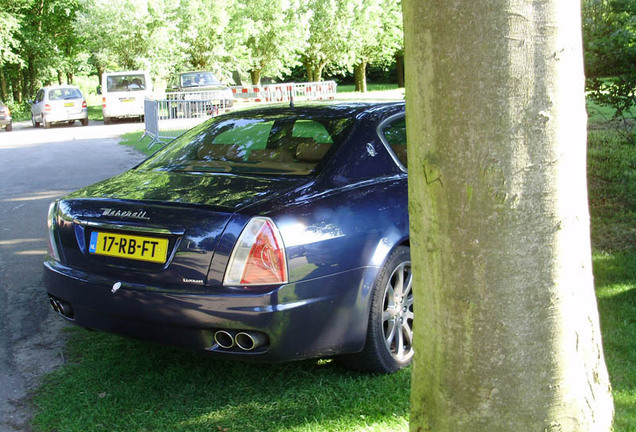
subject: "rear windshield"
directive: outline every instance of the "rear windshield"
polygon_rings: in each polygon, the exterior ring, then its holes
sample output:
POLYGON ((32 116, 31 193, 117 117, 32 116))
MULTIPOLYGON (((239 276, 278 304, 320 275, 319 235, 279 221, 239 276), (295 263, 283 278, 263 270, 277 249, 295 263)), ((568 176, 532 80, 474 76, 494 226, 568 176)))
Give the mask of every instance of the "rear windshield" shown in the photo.
POLYGON ((60 100, 82 99, 83 98, 82 94, 80 90, 75 88, 61 88, 59 89, 53 89, 49 91, 48 99, 51 101, 60 100))
POLYGON ((329 157, 344 138, 353 121, 346 117, 319 118, 303 116, 260 116, 256 118, 219 118, 211 120, 183 134, 164 149, 143 164, 140 169, 195 172, 225 172, 249 174, 280 175, 308 175, 314 172, 321 161, 329 157))
POLYGON ((107 80, 106 85, 108 92, 141 91, 146 89, 146 82, 144 74, 130 74, 126 75, 121 75, 107 76, 107 80))
POLYGON ((195 72, 191 73, 185 73, 181 74, 181 87, 193 87, 214 85, 218 85, 221 83, 214 74, 210 72, 195 72))

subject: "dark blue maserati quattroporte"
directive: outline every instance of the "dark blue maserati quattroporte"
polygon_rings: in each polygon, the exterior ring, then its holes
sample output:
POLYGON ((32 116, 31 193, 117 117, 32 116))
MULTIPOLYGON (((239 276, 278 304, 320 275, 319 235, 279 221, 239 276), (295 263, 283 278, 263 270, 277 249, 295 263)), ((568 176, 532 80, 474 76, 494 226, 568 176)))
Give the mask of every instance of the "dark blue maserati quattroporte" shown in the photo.
POLYGON ((51 204, 48 217, 50 248, 45 265, 45 279, 51 305, 60 315, 80 326, 122 334, 232 358, 274 362, 333 356, 352 368, 378 372, 392 372, 412 362, 413 297, 409 241, 404 103, 336 103, 258 108, 219 116, 189 131, 128 172, 73 193, 51 204))

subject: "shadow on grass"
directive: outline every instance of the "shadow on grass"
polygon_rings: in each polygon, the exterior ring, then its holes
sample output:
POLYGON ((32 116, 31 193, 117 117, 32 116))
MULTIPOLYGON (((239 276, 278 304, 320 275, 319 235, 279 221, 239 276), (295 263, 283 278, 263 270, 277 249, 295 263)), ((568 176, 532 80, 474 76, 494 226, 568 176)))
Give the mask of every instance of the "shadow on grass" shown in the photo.
POLYGON ((598 302, 605 355, 612 385, 616 413, 615 417, 614 432, 636 431, 636 270, 636 252, 620 252, 612 254, 595 254, 594 259, 594 270, 598 302))
POLYGON ((71 364, 50 376, 34 397, 38 412, 34 420, 35 430, 56 431, 278 431, 290 430, 332 431, 372 430, 396 431, 408 429, 410 369, 389 376, 360 374, 343 369, 330 361, 307 361, 274 365, 231 362, 102 333, 94 333, 73 327, 70 344, 71 364))

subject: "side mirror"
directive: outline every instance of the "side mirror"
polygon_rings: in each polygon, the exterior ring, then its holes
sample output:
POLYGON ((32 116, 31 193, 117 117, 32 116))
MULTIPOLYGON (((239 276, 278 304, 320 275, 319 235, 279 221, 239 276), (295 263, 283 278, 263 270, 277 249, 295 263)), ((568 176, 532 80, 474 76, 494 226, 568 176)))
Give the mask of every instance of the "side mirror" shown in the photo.
POLYGON ((100 95, 102 94, 101 89, 101 85, 98 85, 96 89, 97 94, 100 95))

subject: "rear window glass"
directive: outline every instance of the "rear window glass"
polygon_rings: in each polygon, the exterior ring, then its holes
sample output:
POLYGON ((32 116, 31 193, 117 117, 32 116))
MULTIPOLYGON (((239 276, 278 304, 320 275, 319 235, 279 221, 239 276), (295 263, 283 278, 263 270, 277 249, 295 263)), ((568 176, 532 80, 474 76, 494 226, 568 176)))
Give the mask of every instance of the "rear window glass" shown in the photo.
POLYGON ((108 92, 139 91, 146 89, 146 82, 144 74, 129 74, 127 75, 119 75, 107 76, 106 85, 108 92))
POLYGON ((49 91, 48 99, 51 101, 60 100, 81 99, 83 98, 82 94, 80 90, 75 88, 62 88, 60 89, 53 89, 49 91))
POLYGON ((209 72, 194 72, 192 73, 184 73, 180 75, 181 83, 181 87, 194 87, 212 85, 218 85, 221 83, 214 74, 209 72))
POLYGON ((291 175, 308 175, 315 171, 320 162, 327 158, 344 138, 353 121, 349 118, 303 118, 280 116, 273 117, 260 116, 256 118, 218 118, 205 123, 183 134, 167 147, 143 164, 140 169, 201 172, 228 172, 252 174, 291 175))

